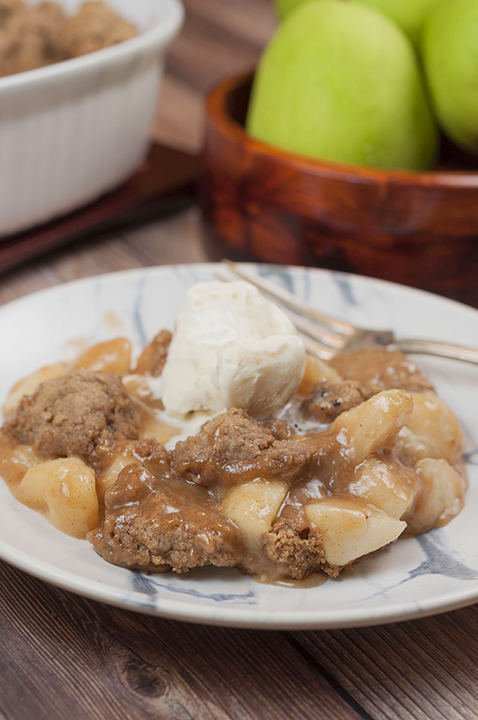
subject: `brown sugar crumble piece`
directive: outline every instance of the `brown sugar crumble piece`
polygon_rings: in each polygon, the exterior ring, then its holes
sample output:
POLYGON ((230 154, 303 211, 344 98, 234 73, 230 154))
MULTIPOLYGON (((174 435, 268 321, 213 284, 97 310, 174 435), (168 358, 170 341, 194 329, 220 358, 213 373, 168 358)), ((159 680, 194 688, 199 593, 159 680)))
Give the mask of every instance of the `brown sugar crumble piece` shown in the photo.
POLYGON ((48 0, 34 7, 24 4, 19 0, 0 0, 0 77, 34 69, 96 51, 124 41, 136 36, 138 32, 134 25, 120 17, 105 3, 97 1, 85 2, 75 15, 65 17, 59 4, 48 0))
POLYGON ((76 57, 102 49, 135 37, 138 33, 133 24, 121 18, 110 8, 105 3, 92 0, 83 4, 77 14, 66 19, 62 27, 60 45, 65 55, 70 58, 76 57))
POLYGON ((232 409, 205 423, 197 434, 177 443, 171 454, 173 476, 180 477, 208 486, 220 482, 223 477, 229 474, 241 473, 243 466, 248 467, 261 457, 264 451, 271 447, 275 439, 273 434, 259 423, 251 418, 242 410, 232 409))
POLYGON ((242 410, 232 409, 221 414, 204 424, 197 434, 177 443, 171 454, 172 475, 208 486, 218 483, 225 487, 230 487, 258 477, 279 477, 289 482, 305 474, 316 455, 317 449, 296 438, 278 440, 270 429, 248 415, 242 410))
POLYGON ((15 417, 10 424, 11 430, 20 441, 32 445, 42 456, 57 457, 77 456, 97 471, 110 463, 115 444, 123 440, 134 440, 139 438, 142 425, 140 412, 128 396, 119 376, 114 373, 95 372, 80 369, 43 382, 33 394, 22 398, 15 417))
POLYGON ((332 576, 336 576, 340 573, 338 568, 333 568, 327 564, 323 547, 323 539, 319 534, 308 531, 304 531, 300 524, 295 523, 286 518, 279 518, 274 524, 272 528, 264 537, 264 548, 266 555, 282 569, 284 575, 298 580, 303 579, 312 573, 321 570, 332 576))
MULTIPOLYGON (((30 70, 50 64, 65 59, 58 45, 57 40, 63 20, 63 15, 60 6, 52 2, 45 2, 37 7, 29 8, 15 5, 15 9, 8 14, 4 13, 5 19, 0 30, 0 75, 7 75, 30 70)), ((0 17, 2 17, 2 6, 0 6, 0 17)))
POLYGON ((365 399, 365 390, 359 381, 355 380, 345 380, 339 383, 332 383, 328 381, 324 381, 317 384, 312 391, 304 400, 301 405, 301 411, 306 419, 314 419, 323 424, 331 423, 338 415, 355 407, 365 399))
POLYGON ((284 440, 289 439, 293 436, 294 432, 292 427, 285 422, 276 418, 272 417, 263 420, 259 420, 260 424, 269 431, 270 431, 276 440, 284 440))
POLYGON ((241 561, 244 551, 241 538, 235 526, 217 510, 217 503, 207 497, 203 487, 191 486, 171 479, 166 475, 158 478, 143 466, 129 465, 122 470, 114 484, 105 493, 105 518, 101 525, 88 535, 88 539, 103 558, 116 565, 149 572, 163 572, 167 570, 183 573, 195 568, 211 565, 222 567, 232 567, 241 561))
POLYGON ((2 28, 6 20, 15 12, 23 8, 21 0, 0 0, 0 28, 2 28))

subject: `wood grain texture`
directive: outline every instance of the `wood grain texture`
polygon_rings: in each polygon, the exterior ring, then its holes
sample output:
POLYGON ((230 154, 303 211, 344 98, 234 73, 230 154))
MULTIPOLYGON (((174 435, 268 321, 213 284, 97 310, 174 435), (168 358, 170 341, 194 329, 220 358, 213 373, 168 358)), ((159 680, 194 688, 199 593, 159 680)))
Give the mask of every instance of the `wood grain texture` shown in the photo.
POLYGON ((2 636, 0 716, 11 720, 63 720, 67 718, 104 718, 108 720, 135 718, 170 720, 224 720, 228 718, 272 720, 308 720, 319 716, 325 720, 359 720, 360 714, 333 686, 281 633, 232 630, 172 622, 119 610, 66 593, 27 576, 12 568, 3 565, 0 574, 0 632, 2 636))
POLYGON ((374 628, 318 633, 295 633, 295 639, 315 657, 327 665, 334 676, 373 718, 413 720, 425 720, 432 718, 447 720, 470 719, 478 717, 478 608, 474 606, 438 617, 374 628))

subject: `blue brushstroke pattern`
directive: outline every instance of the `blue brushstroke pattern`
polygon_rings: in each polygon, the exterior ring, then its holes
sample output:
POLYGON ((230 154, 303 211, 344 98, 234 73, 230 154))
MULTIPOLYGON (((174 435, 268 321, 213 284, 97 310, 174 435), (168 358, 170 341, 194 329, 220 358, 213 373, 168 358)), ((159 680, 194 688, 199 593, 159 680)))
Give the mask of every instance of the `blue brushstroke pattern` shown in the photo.
POLYGON ((146 275, 144 274, 139 277, 133 309, 133 320, 135 331, 138 337, 138 344, 141 348, 147 343, 148 339, 143 324, 141 306, 142 304, 144 287, 146 280, 146 275))
POLYGON ((367 600, 381 596, 387 599, 387 594, 393 589, 405 584, 418 577, 429 575, 436 575, 465 581, 478 579, 478 572, 467 566, 459 560, 454 557, 454 553, 449 551, 446 547, 443 541, 443 533, 440 528, 428 532, 426 535, 418 536, 416 539, 424 553, 426 559, 421 562, 417 567, 407 573, 407 576, 401 581, 393 585, 379 591, 364 599, 367 600))
POLYGON ((158 597, 158 588, 164 589, 174 593, 184 594, 203 599, 211 600, 221 603, 227 602, 229 603, 250 604, 248 605, 257 604, 256 594, 251 590, 246 593, 204 593, 192 587, 186 585, 183 587, 170 583, 161 583, 144 574, 132 572, 130 577, 134 591, 149 595, 152 601, 158 597))

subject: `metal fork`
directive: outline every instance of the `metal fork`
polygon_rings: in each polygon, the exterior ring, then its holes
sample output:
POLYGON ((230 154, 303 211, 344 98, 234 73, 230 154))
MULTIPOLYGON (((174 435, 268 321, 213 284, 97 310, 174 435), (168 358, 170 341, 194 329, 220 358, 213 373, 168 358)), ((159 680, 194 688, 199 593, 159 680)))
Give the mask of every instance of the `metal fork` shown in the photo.
POLYGON ((349 351, 379 346, 400 350, 408 354, 422 354, 439 356, 478 364, 478 349, 430 340, 420 339, 396 339, 392 331, 378 331, 356 327, 344 321, 325 315, 291 293, 251 271, 229 260, 224 260, 223 264, 236 276, 249 282, 293 314, 293 321, 298 331, 304 340, 307 351, 327 361, 340 352, 349 351))

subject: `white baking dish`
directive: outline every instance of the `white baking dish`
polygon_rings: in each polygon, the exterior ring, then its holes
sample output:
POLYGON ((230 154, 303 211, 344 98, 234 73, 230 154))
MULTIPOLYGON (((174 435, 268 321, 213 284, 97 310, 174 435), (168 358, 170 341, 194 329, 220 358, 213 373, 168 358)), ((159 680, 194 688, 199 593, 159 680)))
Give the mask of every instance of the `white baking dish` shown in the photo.
MULTIPOLYGON (((107 0, 109 5, 120 15, 134 23, 140 32, 138 36, 112 47, 60 63, 18 74, 0 78, 0 235, 5 236, 46 221, 83 205, 118 185, 135 170, 147 153, 167 48, 181 27, 184 12, 180 0, 107 0)), ((66 12, 74 12, 81 4, 81 0, 57 0, 66 12)))

